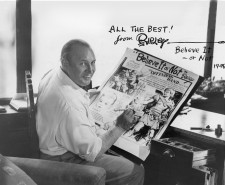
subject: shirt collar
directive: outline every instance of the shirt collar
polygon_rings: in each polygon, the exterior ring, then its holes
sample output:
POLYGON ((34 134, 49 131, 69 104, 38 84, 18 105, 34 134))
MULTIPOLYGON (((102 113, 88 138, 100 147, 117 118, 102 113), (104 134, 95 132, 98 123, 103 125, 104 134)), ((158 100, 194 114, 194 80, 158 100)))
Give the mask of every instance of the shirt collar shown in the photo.
POLYGON ((72 87, 76 90, 77 90, 85 97, 89 98, 89 93, 80 87, 70 79, 60 67, 57 69, 57 74, 59 78, 63 83, 63 84, 68 85, 72 87))

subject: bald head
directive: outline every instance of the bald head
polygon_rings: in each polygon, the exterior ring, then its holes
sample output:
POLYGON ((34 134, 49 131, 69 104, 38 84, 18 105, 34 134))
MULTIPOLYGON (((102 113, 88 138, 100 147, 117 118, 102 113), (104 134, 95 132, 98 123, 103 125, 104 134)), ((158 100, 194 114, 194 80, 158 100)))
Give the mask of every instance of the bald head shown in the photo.
POLYGON ((91 79, 95 71, 95 56, 93 51, 89 44, 82 40, 77 39, 67 42, 63 47, 61 53, 61 60, 62 68, 70 78, 73 82, 80 86, 88 86, 91 81, 91 79))
POLYGON ((79 39, 74 39, 69 41, 63 46, 63 47, 61 51, 61 56, 60 61, 61 59, 61 64, 63 65, 64 60, 68 60, 70 63, 71 57, 74 53, 75 54, 79 53, 79 51, 77 51, 85 47, 90 49, 93 53, 94 55, 94 53, 91 47, 86 41, 79 39))

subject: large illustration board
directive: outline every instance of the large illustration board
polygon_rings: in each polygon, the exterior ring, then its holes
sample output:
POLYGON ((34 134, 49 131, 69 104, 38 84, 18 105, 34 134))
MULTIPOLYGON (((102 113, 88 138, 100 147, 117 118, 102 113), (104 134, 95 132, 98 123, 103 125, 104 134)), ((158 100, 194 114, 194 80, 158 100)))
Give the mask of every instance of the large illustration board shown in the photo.
POLYGON ((131 49, 127 48, 117 67, 110 76, 106 80, 99 89, 101 92, 97 98, 92 103, 90 107, 91 111, 96 123, 101 131, 103 133, 115 125, 117 117, 126 109, 130 108, 135 111, 135 115, 138 121, 127 131, 122 135, 114 145, 129 152, 143 160, 145 160, 149 153, 149 148, 151 141, 153 138, 157 139, 161 137, 179 109, 187 99, 201 79, 199 75, 156 57, 136 49, 131 49))

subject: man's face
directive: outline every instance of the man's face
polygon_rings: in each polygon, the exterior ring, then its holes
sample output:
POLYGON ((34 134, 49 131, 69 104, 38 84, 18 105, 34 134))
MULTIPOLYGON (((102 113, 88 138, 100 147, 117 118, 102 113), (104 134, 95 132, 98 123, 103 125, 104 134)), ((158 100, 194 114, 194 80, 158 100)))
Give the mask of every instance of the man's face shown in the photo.
POLYGON ((92 50, 89 48, 85 46, 74 46, 72 50, 73 50, 71 55, 70 56, 69 67, 68 65, 67 71, 71 80, 80 86, 86 86, 90 84, 92 77, 95 71, 95 56, 92 50))

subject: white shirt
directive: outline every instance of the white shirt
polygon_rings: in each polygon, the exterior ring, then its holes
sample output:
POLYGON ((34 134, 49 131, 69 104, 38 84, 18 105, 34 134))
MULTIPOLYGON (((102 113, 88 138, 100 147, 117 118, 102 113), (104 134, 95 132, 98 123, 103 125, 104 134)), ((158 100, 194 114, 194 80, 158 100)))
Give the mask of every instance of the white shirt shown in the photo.
POLYGON ((95 124, 90 112, 89 107, 89 94, 77 85, 59 68, 49 72, 49 73, 44 76, 40 83, 38 91, 38 95, 37 114, 36 118, 37 122, 37 130, 39 138, 39 145, 41 152, 50 155, 61 155, 68 151, 70 151, 89 161, 94 161, 102 146, 102 140, 96 134, 96 129, 95 124))

